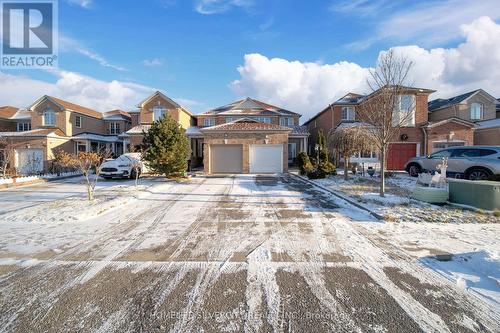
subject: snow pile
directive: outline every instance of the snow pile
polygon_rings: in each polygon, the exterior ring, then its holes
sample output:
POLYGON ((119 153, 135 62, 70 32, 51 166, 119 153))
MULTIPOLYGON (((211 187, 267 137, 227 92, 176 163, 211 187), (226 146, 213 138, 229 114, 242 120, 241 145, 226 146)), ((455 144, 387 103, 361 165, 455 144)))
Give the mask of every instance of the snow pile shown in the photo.
POLYGON ((497 306, 500 306, 500 251, 494 251, 480 250, 482 251, 454 254, 452 261, 440 261, 430 258, 423 259, 423 262, 437 272, 451 281, 456 283, 459 288, 479 294, 479 296, 497 306))
POLYGON ((68 172, 56 174, 47 174, 28 176, 24 176, 13 178, 0 178, 0 185, 5 184, 21 183, 26 182, 42 179, 54 179, 67 177, 81 175, 81 172, 77 171, 72 171, 74 172, 68 172))

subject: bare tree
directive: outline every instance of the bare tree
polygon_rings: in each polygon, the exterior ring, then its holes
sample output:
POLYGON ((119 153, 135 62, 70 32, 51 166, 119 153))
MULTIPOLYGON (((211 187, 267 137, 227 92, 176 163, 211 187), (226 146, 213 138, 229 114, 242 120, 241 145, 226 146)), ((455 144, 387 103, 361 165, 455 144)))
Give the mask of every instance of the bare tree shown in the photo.
POLYGON ((390 50, 380 57, 376 68, 370 71, 368 83, 372 93, 365 98, 360 105, 357 111, 358 119, 369 124, 366 129, 379 152, 381 181, 380 184, 380 196, 385 196, 385 177, 387 153, 390 142, 399 134, 401 126, 406 126, 415 122, 415 95, 408 94, 408 76, 413 64, 407 57, 396 54, 393 50, 390 50))
POLYGON ((7 172, 12 163, 14 159, 15 153, 15 146, 11 143, 5 139, 1 139, 0 142, 0 163, 2 175, 3 178, 7 177, 7 172))
MULTIPOLYGON (((142 170, 143 162, 142 164, 141 158, 135 159, 137 158, 133 158, 131 164, 131 166, 134 178, 135 187, 139 186, 138 185, 138 179, 142 170)), ((139 156, 142 157, 142 155, 139 156)))
POLYGON ((99 153, 93 152, 81 152, 75 155, 62 151, 57 152, 55 159, 57 163, 63 166, 75 168, 82 173, 86 181, 88 200, 93 200, 96 186, 101 170, 101 166, 104 161, 111 156, 111 151, 106 150, 99 153))
POLYGON ((371 148, 371 141, 366 129, 365 124, 359 123, 354 123, 349 125, 344 126, 331 130, 328 136, 328 144, 330 149, 338 152, 343 155, 344 163, 344 179, 348 180, 349 161, 350 157, 357 153, 371 148))

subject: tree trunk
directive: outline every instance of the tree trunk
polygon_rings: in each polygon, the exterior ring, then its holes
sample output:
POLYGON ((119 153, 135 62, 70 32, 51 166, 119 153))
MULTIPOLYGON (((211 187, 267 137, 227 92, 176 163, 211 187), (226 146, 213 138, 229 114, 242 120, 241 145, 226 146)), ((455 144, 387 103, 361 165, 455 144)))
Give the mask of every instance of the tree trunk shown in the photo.
POLYGON ((349 162, 349 158, 344 157, 344 179, 347 180, 348 180, 348 174, 349 162))
POLYGON ((380 173, 381 177, 380 188, 380 196, 383 197, 385 196, 385 167, 386 169, 385 162, 385 148, 384 146, 381 150, 381 155, 380 157, 381 161, 380 173))

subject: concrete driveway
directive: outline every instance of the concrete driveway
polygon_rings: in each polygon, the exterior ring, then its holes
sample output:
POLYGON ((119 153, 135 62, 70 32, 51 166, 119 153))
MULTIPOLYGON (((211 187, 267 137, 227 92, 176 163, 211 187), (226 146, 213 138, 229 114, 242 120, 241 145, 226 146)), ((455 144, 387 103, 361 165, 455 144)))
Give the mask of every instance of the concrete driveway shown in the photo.
POLYGON ((421 264, 402 249, 395 248, 359 224, 378 222, 348 204, 290 176, 239 176, 197 178, 160 190, 150 189, 151 194, 119 209, 99 217, 102 227, 45 258, 2 252, 1 257, 17 259, 9 263, 6 258, 0 268, 0 331, 31 332, 73 332, 77 331, 122 332, 360 332, 496 332, 500 330, 499 309, 483 302, 458 288, 421 264))

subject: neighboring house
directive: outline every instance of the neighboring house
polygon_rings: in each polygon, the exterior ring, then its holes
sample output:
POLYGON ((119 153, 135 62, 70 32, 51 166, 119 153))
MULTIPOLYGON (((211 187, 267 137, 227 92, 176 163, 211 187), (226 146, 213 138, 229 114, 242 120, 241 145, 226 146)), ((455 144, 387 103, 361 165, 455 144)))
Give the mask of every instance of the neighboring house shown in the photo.
POLYGON ((0 138, 7 141, 15 147, 16 153, 14 157, 13 165, 22 173, 32 173, 46 171, 50 168, 52 160, 56 151, 61 149, 71 153, 86 151, 99 151, 105 149, 109 150, 116 155, 122 154, 124 150, 124 143, 119 134, 129 129, 131 124, 131 119, 127 112, 116 110, 103 113, 51 96, 43 96, 32 104, 27 110, 19 110, 7 119, 1 119, 3 129, 0 133, 0 138), (8 122, 16 123, 15 127, 5 127, 8 122))
POLYGON ((429 140, 433 143, 433 150, 451 146, 464 145, 500 145, 500 126, 495 120, 497 116, 498 100, 482 89, 478 89, 473 91, 446 99, 437 99, 429 102, 429 120, 433 123, 437 123, 446 122, 446 126, 441 127, 447 130, 447 133, 440 132, 438 137, 434 137, 434 130, 429 130, 430 136, 429 140))
POLYGON ((0 108, 0 132, 5 132, 26 131, 31 130, 31 114, 26 110, 11 106, 4 106, 0 108))
POLYGON ((186 133, 191 140, 192 160, 193 165, 203 165, 206 173, 259 173, 284 172, 288 170, 288 164, 294 162, 298 153, 306 150, 309 133, 304 126, 299 126, 299 119, 302 115, 250 98, 246 98, 195 116, 196 126, 189 128, 186 133))
MULTIPOLYGON (((428 125, 428 108, 427 110, 428 97, 434 90, 411 87, 406 87, 403 92, 400 105, 404 106, 405 103, 412 106, 413 115, 408 121, 406 126, 402 127, 390 145, 387 154, 387 169, 392 170, 402 170, 406 161, 410 158, 428 153, 429 149, 426 137, 426 131, 425 126, 428 125)), ((327 137, 331 130, 333 130, 342 124, 362 121, 356 111, 365 103, 371 103, 370 97, 378 93, 375 92, 369 95, 364 95, 353 93, 349 93, 333 103, 329 105, 323 110, 310 119, 304 124, 308 129, 311 134, 311 138, 309 142, 308 153, 313 154, 319 131, 322 130, 327 137)), ((360 152, 351 158, 351 162, 362 163, 378 163, 378 152, 374 150, 368 151, 360 152)), ((338 156, 336 162, 340 162, 338 156)))
POLYGON ((176 102, 157 90, 155 93, 148 97, 137 105, 138 109, 130 112, 133 127, 119 137, 123 138, 130 150, 134 150, 138 148, 142 142, 143 138, 143 133, 148 131, 152 123, 167 114, 168 114, 174 119, 185 129, 189 128, 192 124, 192 114, 176 102))

